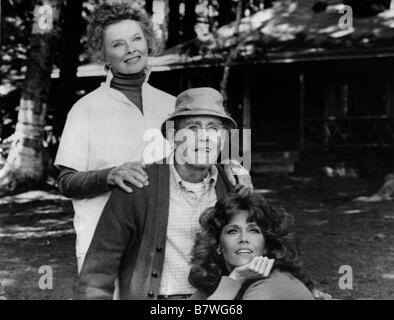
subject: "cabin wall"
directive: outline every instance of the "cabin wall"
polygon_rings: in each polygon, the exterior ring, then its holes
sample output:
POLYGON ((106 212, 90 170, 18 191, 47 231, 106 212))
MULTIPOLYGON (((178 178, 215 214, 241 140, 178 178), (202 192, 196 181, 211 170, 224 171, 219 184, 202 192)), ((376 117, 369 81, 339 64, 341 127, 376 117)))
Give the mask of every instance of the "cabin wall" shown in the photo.
MULTIPOLYGON (((232 68, 228 85, 229 98, 228 109, 241 128, 245 127, 245 123, 249 123, 252 130, 252 153, 276 154, 280 152, 299 152, 296 173, 318 173, 324 165, 335 168, 338 164, 356 168, 359 175, 383 175, 394 170, 394 85, 393 81, 394 61, 390 58, 384 59, 355 59, 311 62, 259 64, 232 68), (245 119, 244 104, 249 101, 250 109, 249 119, 245 119), (249 99, 245 99, 243 92, 247 92, 249 99)), ((154 85, 175 95, 186 88, 198 86, 211 86, 219 90, 223 69, 219 67, 195 68, 153 73, 150 82, 154 85)))
MULTIPOLYGON (((318 172, 322 166, 335 166, 339 163, 346 163, 357 168, 362 175, 381 175, 394 170, 394 84, 393 80, 394 62, 392 58, 355 59, 309 62, 259 64, 236 66, 231 69, 228 85, 228 110, 241 128, 251 127, 252 131, 252 153, 296 152, 300 155, 296 168, 299 173, 318 172)), ((188 88, 206 86, 219 89, 223 71, 222 67, 194 67, 152 73, 149 82, 154 86, 175 95, 188 88)), ((98 85, 97 80, 86 79, 80 83, 86 92, 98 85)))

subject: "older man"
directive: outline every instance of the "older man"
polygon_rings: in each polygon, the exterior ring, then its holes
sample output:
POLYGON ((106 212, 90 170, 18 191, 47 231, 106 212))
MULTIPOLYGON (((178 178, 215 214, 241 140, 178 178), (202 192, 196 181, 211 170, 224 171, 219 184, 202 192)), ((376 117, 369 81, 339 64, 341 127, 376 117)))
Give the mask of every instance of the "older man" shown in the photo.
POLYGON ((112 299, 114 288, 114 280, 119 275, 121 299, 167 299, 186 298, 193 293, 194 289, 188 282, 187 278, 189 271, 189 256, 194 240, 194 233, 198 225, 198 218, 205 209, 214 205, 218 198, 232 190, 232 186, 222 169, 215 164, 227 130, 236 128, 236 122, 224 111, 222 95, 212 88, 196 88, 185 91, 177 97, 175 111, 163 124, 163 128, 168 126, 169 122, 174 123, 175 130, 167 130, 167 139, 174 145, 174 153, 166 164, 154 164, 146 169, 150 179, 150 185, 142 189, 135 189, 133 193, 127 193, 121 189, 114 189, 102 213, 80 274, 79 283, 79 294, 81 298, 96 299, 112 299))

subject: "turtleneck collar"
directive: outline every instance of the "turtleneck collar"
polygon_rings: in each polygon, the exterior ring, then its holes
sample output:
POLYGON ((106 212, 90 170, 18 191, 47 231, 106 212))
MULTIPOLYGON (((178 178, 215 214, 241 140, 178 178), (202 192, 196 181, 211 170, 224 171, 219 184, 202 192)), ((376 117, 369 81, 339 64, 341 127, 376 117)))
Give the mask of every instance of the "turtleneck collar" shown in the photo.
POLYGON ((112 70, 113 76, 111 80, 111 87, 118 89, 126 89, 134 87, 141 87, 145 80, 146 76, 146 72, 147 71, 143 70, 138 73, 132 74, 125 74, 113 71, 112 70))
POLYGON ((113 76, 111 80, 110 87, 121 92, 142 112, 143 112, 142 90, 142 86, 145 81, 146 77, 146 70, 142 70, 141 72, 134 74, 124 74, 117 72, 112 72, 113 76))

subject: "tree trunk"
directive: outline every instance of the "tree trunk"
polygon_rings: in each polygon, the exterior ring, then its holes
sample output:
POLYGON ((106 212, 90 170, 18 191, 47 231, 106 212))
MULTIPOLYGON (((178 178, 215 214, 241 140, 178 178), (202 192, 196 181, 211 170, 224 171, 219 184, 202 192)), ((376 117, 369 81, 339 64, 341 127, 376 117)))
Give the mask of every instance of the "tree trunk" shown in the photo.
POLYGON ((272 4, 274 0, 265 0, 263 1, 264 7, 264 9, 266 9, 272 6, 272 4))
POLYGON ((60 74, 55 96, 55 115, 54 132, 56 136, 60 136, 62 132, 65 122, 67 113, 76 100, 76 92, 77 88, 76 84, 77 80, 77 72, 79 61, 79 55, 81 51, 80 38, 81 40, 83 26, 82 11, 82 1, 68 0, 63 1, 62 14, 60 20, 62 27, 60 45, 60 53, 59 64, 60 74))
POLYGON ((388 9, 391 2, 390 0, 344 0, 344 4, 351 6, 353 10, 353 13, 355 17, 364 18, 372 17, 385 10, 388 9))
POLYGON ((168 18, 168 37, 166 43, 166 47, 172 47, 180 43, 180 33, 181 21, 179 11, 180 4, 180 0, 167 0, 168 2, 168 7, 169 11, 168 18))
MULTIPOLYGON (((227 91, 228 81, 230 73, 231 64, 236 56, 239 48, 239 43, 237 46, 232 49, 227 58, 225 63, 224 70, 222 78, 220 85, 220 90, 223 96, 224 100, 224 105, 227 106, 227 91)), ((238 0, 235 27, 234 35, 237 37, 239 32, 239 28, 240 26, 243 13, 243 7, 244 9, 243 2, 245 0, 238 0)))
POLYGON ((152 15, 153 13, 153 0, 145 0, 145 9, 149 15, 152 15))
POLYGON ((10 151, 5 164, 0 173, 0 193, 12 191, 16 188, 39 183, 45 179, 45 172, 43 154, 43 143, 44 129, 50 83, 50 79, 53 63, 54 40, 55 30, 54 26, 58 16, 58 0, 47 1, 42 1, 42 5, 36 5, 34 12, 34 16, 35 20, 33 26, 30 46, 27 61, 27 68, 22 95, 19 108, 17 125, 12 140, 10 151))
POLYGON ((233 13, 232 5, 232 1, 228 0, 218 0, 219 8, 219 12, 218 21, 219 27, 230 23, 235 20, 236 17, 234 11, 233 13))
POLYGON ((197 21, 196 16, 196 8, 197 0, 187 0, 185 3, 185 14, 183 20, 183 41, 185 42, 193 39, 196 37, 195 26, 197 21))

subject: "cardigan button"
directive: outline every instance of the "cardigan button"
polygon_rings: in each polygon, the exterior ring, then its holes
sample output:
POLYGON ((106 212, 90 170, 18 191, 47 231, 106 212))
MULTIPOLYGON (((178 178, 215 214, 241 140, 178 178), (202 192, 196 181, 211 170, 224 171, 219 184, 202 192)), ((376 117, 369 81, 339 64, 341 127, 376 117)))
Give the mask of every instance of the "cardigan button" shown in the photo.
POLYGON ((151 275, 155 278, 158 278, 159 276, 157 272, 155 271, 153 271, 151 275))
POLYGON ((153 292, 151 290, 148 294, 148 297, 153 298, 155 296, 153 292))
POLYGON ((162 252, 163 250, 164 249, 160 246, 159 245, 156 249, 157 252, 162 252))

